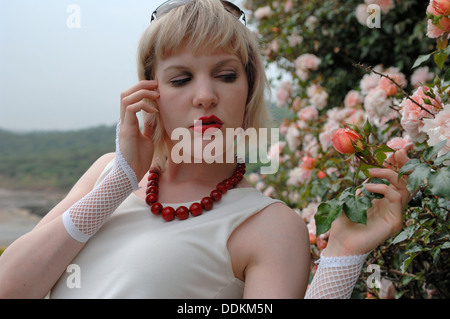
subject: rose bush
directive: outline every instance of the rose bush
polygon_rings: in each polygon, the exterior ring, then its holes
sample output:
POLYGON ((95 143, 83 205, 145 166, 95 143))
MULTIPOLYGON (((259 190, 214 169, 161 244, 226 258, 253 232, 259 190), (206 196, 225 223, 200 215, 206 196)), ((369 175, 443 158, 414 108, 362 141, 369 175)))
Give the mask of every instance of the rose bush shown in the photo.
MULTIPOLYGON (((450 204, 450 103, 448 97, 450 74, 447 66, 450 53, 448 42, 450 31, 448 1, 394 0, 309 1, 305 0, 246 0, 245 6, 252 14, 249 25, 254 27, 263 47, 267 63, 275 63, 289 78, 276 88, 276 114, 283 114, 279 117, 282 140, 270 148, 269 157, 279 157, 280 167, 276 174, 263 176, 252 174, 252 182, 267 195, 282 199, 303 217, 309 230, 311 252, 314 260, 318 258, 321 250, 326 247, 329 227, 338 214, 344 213, 355 222, 365 223, 365 213, 375 196, 364 189, 363 182, 369 178, 367 169, 374 166, 390 167, 401 175, 408 174, 408 186, 413 198, 405 209, 403 230, 369 255, 366 266, 374 264, 380 267, 381 273, 380 285, 374 287, 365 281, 373 272, 363 270, 354 292, 354 297, 383 298, 449 298, 450 242, 449 218, 450 204), (394 161, 393 152, 399 149, 406 149, 411 160, 400 169, 394 161), (373 13, 368 11, 375 4, 379 8, 380 28, 370 28, 367 23, 373 13), (344 139, 350 136, 350 144, 344 139)), ((314 275, 315 263, 310 266, 314 275)))

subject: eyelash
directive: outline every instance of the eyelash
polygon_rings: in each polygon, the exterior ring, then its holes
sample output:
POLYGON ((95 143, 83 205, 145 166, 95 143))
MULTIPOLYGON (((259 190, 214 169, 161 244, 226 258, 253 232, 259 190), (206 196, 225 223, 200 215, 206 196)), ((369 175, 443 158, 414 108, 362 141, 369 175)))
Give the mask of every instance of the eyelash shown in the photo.
MULTIPOLYGON (((186 84, 191 81, 192 77, 191 75, 187 75, 186 77, 180 79, 172 80, 170 81, 173 86, 176 87, 180 87, 186 84)), ((222 79, 225 83, 233 83, 237 78, 237 74, 233 72, 231 73, 229 73, 218 76, 216 78, 222 79)))

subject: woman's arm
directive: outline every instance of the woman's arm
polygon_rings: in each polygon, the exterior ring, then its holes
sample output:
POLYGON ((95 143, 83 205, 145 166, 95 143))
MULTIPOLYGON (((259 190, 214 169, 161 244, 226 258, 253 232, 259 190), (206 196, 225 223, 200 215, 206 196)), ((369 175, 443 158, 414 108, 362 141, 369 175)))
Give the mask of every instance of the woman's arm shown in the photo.
POLYGON ((235 253, 233 263, 243 260, 242 273, 245 281, 244 298, 282 299, 303 298, 309 278, 310 258, 309 236, 305 223, 299 215, 284 204, 276 203, 269 206, 256 215, 250 218, 241 225, 236 233, 230 239, 230 245, 235 241, 240 248, 241 258, 235 253))
MULTIPOLYGON (((372 176, 388 180, 391 185, 379 184, 367 184, 366 187, 368 191, 384 195, 383 199, 373 199, 372 208, 367 211, 367 225, 358 224, 351 221, 342 213, 337 220, 333 222, 327 247, 322 253, 318 269, 312 282, 306 294, 306 298, 312 299, 327 298, 350 298, 355 284, 360 274, 361 268, 368 253, 401 229, 403 211, 410 198, 410 194, 406 187, 407 179, 405 175, 399 180, 397 173, 390 169, 374 169, 369 171, 372 176)), ((400 168, 409 160, 404 149, 393 154, 400 168)))
POLYGON ((30 232, 20 238, 6 249, 0 258, 0 297, 9 298, 41 298, 45 296, 73 259, 84 246, 86 241, 98 230, 109 216, 132 191, 136 189, 138 183, 150 166, 153 156, 152 128, 147 125, 141 133, 137 113, 143 110, 150 113, 157 111, 153 106, 143 100, 159 98, 156 81, 141 81, 121 94, 120 124, 117 128, 115 157, 113 169, 94 189, 95 182, 113 155, 108 155, 101 158, 86 172, 64 200, 60 203, 30 232))
POLYGON ((73 259, 84 246, 84 244, 73 239, 67 232, 62 222, 61 215, 75 203, 92 190, 96 181, 107 164, 115 155, 108 154, 98 159, 74 186, 67 196, 44 217, 33 230, 19 238, 6 249, 0 258, 0 298, 41 298, 45 296, 73 259))

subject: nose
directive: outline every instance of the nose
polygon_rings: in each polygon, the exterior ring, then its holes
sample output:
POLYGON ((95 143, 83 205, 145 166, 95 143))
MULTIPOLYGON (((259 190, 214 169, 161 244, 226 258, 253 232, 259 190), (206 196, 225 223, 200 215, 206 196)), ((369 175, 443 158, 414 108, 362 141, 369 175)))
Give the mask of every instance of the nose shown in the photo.
POLYGON ((206 109, 214 106, 218 104, 218 97, 214 85, 211 81, 204 79, 199 79, 195 88, 195 93, 193 103, 195 107, 201 107, 206 109))

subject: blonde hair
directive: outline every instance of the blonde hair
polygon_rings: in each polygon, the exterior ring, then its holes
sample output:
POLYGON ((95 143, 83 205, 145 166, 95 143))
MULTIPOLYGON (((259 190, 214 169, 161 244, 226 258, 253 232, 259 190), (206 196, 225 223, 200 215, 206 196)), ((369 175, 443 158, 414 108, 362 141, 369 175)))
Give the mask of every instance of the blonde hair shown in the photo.
MULTIPOLYGON (((143 34, 141 38, 138 50, 138 74, 139 80, 150 80, 154 79, 157 59, 163 60, 177 53, 183 43, 195 54, 207 51, 222 50, 226 53, 236 55, 242 61, 248 81, 249 90, 243 124, 243 129, 267 127, 271 125, 271 116, 266 107, 264 92, 269 92, 268 85, 261 56, 259 52, 259 45, 255 35, 233 15, 226 11, 219 0, 194 0, 192 2, 174 9, 153 21, 143 34)), ((144 113, 144 119, 145 125, 151 125, 155 130, 153 139, 155 146, 155 156, 162 160, 168 155, 164 140, 166 138, 163 126, 158 114, 152 114, 144 113)))

